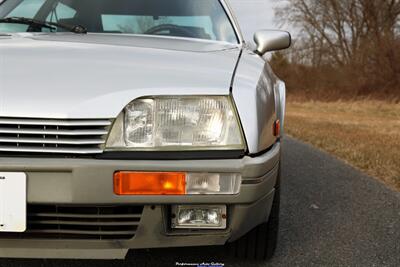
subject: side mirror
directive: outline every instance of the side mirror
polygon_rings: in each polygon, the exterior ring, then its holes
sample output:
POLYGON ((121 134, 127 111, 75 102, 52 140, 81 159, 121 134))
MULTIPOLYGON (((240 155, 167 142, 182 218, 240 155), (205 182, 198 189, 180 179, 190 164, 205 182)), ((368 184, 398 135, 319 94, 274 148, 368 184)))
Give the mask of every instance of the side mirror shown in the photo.
POLYGON ((256 53, 262 56, 263 55, 268 52, 280 50, 289 48, 291 44, 291 37, 290 33, 285 31, 269 30, 259 30, 261 31, 257 31, 254 35, 254 40, 257 46, 256 53))

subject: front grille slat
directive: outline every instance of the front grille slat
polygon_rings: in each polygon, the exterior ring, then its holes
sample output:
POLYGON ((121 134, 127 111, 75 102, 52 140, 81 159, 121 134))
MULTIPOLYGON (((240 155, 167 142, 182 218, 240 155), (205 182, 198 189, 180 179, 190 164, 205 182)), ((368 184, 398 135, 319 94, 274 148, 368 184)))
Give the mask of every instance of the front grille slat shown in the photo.
POLYGON ((75 206, 53 205, 28 205, 27 226, 27 231, 23 233, 0 233, 0 239, 45 239, 56 240, 58 239, 67 240, 128 240, 134 237, 139 226, 144 207, 142 206, 75 206))
POLYGON ((63 120, 37 119, 0 118, 0 152, 21 153, 26 153, 75 154, 79 155, 98 154, 103 152, 107 134, 108 134, 112 121, 111 120, 97 119, 90 120, 86 119, 63 120))
POLYGON ((0 118, 0 125, 8 124, 11 125, 36 125, 40 126, 44 125, 55 126, 109 126, 111 125, 111 121, 107 120, 99 120, 101 119, 93 120, 83 120, 85 119, 79 120, 52 120, 46 119, 48 120, 42 119, 24 119, 4 118, 0 118))
POLYGON ((72 221, 52 220, 32 220, 31 219, 30 224, 41 224, 46 225, 44 224, 53 225, 74 225, 95 226, 135 226, 139 225, 139 221, 121 221, 101 222, 97 222, 77 221, 72 221))
POLYGON ((81 235, 95 235, 100 236, 107 235, 111 235, 115 236, 120 235, 133 235, 137 232, 135 231, 92 231, 74 230, 31 230, 30 233, 37 233, 56 234, 62 234, 81 235))
POLYGON ((0 145, 0 152, 16 152, 37 153, 50 153, 71 154, 98 154, 103 152, 103 150, 99 148, 88 148, 86 149, 77 147, 76 149, 72 149, 57 147, 51 148, 43 146, 41 147, 25 147, 19 144, 17 147, 8 146, 4 146, 0 145))
POLYGON ((25 143, 30 144, 28 143, 37 144, 58 144, 77 145, 81 145, 100 144, 104 144, 106 140, 102 139, 94 139, 96 138, 90 139, 77 139, 55 138, 30 138, 8 137, 0 137, 0 143, 25 143))
POLYGON ((69 136, 90 135, 104 135, 108 133, 108 131, 104 130, 96 130, 98 129, 90 130, 49 130, 45 129, 41 130, 37 129, 26 129, 0 128, 0 134, 16 134, 37 135, 55 135, 62 136, 64 135, 69 136))
POLYGON ((138 219, 142 216, 139 214, 77 214, 49 213, 30 213, 29 212, 28 217, 38 216, 36 217, 48 217, 69 218, 74 218, 103 219, 131 219, 135 218, 138 219))

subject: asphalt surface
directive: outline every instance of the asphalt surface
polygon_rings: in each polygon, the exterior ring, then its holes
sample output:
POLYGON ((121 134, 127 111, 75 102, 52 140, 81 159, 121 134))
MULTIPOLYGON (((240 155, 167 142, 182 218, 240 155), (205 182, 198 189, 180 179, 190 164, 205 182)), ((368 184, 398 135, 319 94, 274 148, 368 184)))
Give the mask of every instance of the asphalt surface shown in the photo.
POLYGON ((103 267, 107 266, 176 266, 176 262, 187 263, 218 262, 230 266, 396 266, 400 266, 400 193, 393 191, 374 179, 363 174, 333 157, 310 146, 288 138, 284 142, 284 149, 280 241, 275 257, 268 263, 255 263, 235 260, 228 256, 224 248, 218 247, 171 249, 159 249, 131 251, 126 261, 17 260, 0 260, 0 266, 5 267, 28 266, 34 267, 43 266, 103 267))

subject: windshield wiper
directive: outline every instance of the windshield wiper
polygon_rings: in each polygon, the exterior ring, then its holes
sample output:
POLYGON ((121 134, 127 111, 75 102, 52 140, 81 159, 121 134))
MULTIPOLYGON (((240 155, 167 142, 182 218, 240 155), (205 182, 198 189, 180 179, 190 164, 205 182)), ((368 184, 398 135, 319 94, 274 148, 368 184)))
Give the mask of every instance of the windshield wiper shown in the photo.
POLYGON ((84 27, 80 25, 73 25, 75 26, 58 23, 43 21, 28 18, 22 17, 8 17, 6 18, 0 19, 0 23, 5 23, 24 24, 29 25, 35 27, 46 28, 52 30, 56 30, 58 26, 59 27, 67 30, 74 33, 85 34, 87 33, 87 29, 84 27))

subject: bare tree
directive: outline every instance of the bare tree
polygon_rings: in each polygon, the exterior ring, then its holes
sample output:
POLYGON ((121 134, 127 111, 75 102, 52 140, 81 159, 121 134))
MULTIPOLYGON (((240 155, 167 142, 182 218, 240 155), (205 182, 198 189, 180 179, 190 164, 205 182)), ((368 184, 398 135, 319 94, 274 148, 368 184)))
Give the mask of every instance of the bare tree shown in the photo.
POLYGON ((300 31, 295 53, 302 55, 296 58, 302 58, 302 63, 317 67, 329 65, 341 70, 345 68, 353 72, 354 76, 364 78, 366 84, 374 79, 376 83, 383 83, 400 84, 400 58, 398 49, 400 40, 399 38, 400 0, 280 0, 285 3, 276 10, 276 16, 280 22, 289 23, 300 31))
POLYGON ((337 64, 342 65, 353 63, 363 46, 363 42, 378 43, 389 38, 394 39, 395 30, 398 25, 400 10, 400 0, 325 0, 321 1, 311 0, 285 0, 288 4, 277 10, 276 15, 279 19, 289 23, 301 29, 301 34, 311 45, 316 47, 312 51, 319 50, 324 53, 323 57, 329 61, 334 60, 337 64))

